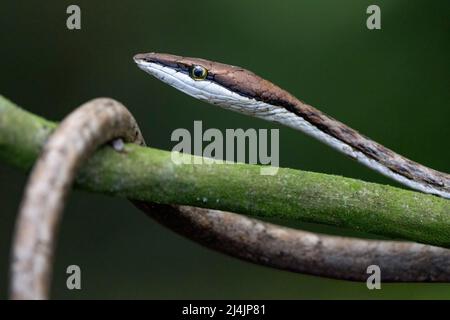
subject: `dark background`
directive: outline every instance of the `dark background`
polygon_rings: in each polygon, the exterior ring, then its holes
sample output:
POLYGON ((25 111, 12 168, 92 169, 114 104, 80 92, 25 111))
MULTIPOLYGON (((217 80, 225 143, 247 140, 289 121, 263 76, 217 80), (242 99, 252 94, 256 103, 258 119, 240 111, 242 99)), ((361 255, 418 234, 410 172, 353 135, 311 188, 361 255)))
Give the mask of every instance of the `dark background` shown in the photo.
MULTIPOLYGON (((0 93, 28 110, 53 120, 59 120, 80 104, 93 97, 108 96, 123 102, 137 118, 148 143, 155 148, 171 149, 170 134, 176 128, 192 128, 194 120, 202 120, 205 128, 277 128, 272 124, 205 104, 187 96, 154 79, 137 68, 131 59, 135 53, 153 51, 205 58, 245 67, 274 82, 298 97, 405 156, 436 169, 449 172, 450 96, 449 52, 450 1, 204 1, 9 1, 0 3, 0 93), (69 4, 79 4, 82 14, 82 30, 72 31, 66 29, 66 9, 69 4), (366 27, 366 8, 371 4, 379 4, 382 12, 382 30, 369 31, 366 27)), ((290 298, 450 298, 450 284, 382 284, 382 290, 369 291, 364 284, 332 280, 280 271, 245 263, 205 249, 159 226, 123 199, 74 191, 68 202, 59 237, 52 298, 290 298), (65 286, 65 268, 75 263, 82 268, 82 291, 68 291, 65 286)), ((394 183, 359 165, 314 140, 288 128, 280 128, 280 166, 342 175, 382 183, 394 183)), ((15 215, 26 179, 23 173, 0 163, 0 298, 6 298, 9 249, 15 215)), ((316 229, 309 225, 295 224, 310 229, 316 229)))

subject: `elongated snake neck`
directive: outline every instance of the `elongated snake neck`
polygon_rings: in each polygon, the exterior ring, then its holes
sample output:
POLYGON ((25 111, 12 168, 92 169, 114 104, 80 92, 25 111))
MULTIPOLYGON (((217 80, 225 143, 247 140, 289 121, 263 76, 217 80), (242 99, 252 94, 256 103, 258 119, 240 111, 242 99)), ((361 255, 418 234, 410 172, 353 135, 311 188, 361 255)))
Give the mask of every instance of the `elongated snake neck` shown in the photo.
POLYGON ((301 101, 288 92, 262 79, 263 91, 245 89, 238 93, 276 107, 283 108, 320 131, 308 129, 301 121, 297 121, 293 118, 285 115, 274 117, 276 113, 280 114, 279 110, 269 112, 254 110, 252 115, 266 120, 278 122, 298 130, 303 131, 378 172, 414 189, 427 193, 435 194, 450 199, 450 175, 427 167, 404 157, 363 135, 357 131, 315 108, 301 101))
MULTIPOLYGON (((295 105, 285 103, 284 107, 291 112, 301 117, 311 124, 327 134, 348 145, 354 150, 363 154, 369 159, 371 159, 380 164, 391 172, 393 177, 400 176, 410 180, 410 184, 405 180, 399 181, 414 188, 416 184, 424 186, 424 192, 433 193, 450 199, 450 175, 427 167, 404 157, 376 142, 366 137, 353 129, 325 114, 311 106, 298 101, 295 105)), ((351 153, 347 154, 358 161, 358 157, 351 153)), ((390 176, 387 172, 380 171, 385 175, 390 176)), ((378 171, 377 168, 372 168, 378 171)))

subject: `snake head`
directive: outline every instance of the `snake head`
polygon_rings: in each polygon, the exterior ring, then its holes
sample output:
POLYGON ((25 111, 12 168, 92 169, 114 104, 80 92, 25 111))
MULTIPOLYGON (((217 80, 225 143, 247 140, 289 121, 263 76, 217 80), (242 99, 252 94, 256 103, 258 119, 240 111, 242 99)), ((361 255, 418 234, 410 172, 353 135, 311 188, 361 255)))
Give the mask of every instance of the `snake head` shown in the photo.
POLYGON ((279 106, 298 103, 298 100, 285 91, 270 82, 243 68, 235 66, 198 58, 193 58, 161 53, 150 52, 134 55, 134 60, 141 69, 160 80, 185 93, 198 99, 230 109, 246 113, 250 112, 261 102, 279 106))

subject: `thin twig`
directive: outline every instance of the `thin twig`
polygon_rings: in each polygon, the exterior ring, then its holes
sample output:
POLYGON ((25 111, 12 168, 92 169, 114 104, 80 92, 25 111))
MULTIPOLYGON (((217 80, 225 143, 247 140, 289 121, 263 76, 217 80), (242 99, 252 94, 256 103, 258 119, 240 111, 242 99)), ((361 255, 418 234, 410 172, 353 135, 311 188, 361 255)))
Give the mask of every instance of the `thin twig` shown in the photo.
MULTIPOLYGON (((386 268, 384 279, 391 281, 448 281, 448 270, 450 257, 449 250, 416 244, 357 240, 317 235, 272 225, 230 213, 197 208, 149 204, 134 202, 147 211, 152 206, 162 214, 155 216, 159 221, 199 242, 226 253, 251 261, 288 270, 345 279, 364 280, 366 275, 360 270, 375 262, 386 268), (413 266, 415 271, 404 272, 413 266), (423 257, 430 259, 424 262, 423 257)), ((79 166, 99 145, 118 137, 130 142, 144 144, 139 128, 126 108, 114 100, 102 98, 94 100, 85 104, 68 116, 51 136, 32 172, 19 215, 13 249, 11 297, 15 299, 42 299, 48 297, 52 259, 58 227, 65 199, 79 166)))
POLYGON ((128 142, 144 144, 140 131, 132 116, 125 107, 111 99, 102 98, 91 101, 83 105, 68 116, 50 137, 33 169, 28 182, 18 215, 15 236, 13 241, 12 254, 11 281, 11 299, 44 299, 48 297, 56 236, 60 222, 65 199, 70 190, 77 171, 83 161, 100 145, 119 137, 128 142))
POLYGON ((322 235, 275 225, 229 212, 184 206, 177 206, 140 203, 139 207, 160 223, 176 232, 210 248, 253 263, 290 271, 332 278, 359 281, 366 281, 368 277, 367 268, 372 265, 380 266, 382 282, 450 282, 450 250, 442 248, 408 242, 368 240, 322 235))

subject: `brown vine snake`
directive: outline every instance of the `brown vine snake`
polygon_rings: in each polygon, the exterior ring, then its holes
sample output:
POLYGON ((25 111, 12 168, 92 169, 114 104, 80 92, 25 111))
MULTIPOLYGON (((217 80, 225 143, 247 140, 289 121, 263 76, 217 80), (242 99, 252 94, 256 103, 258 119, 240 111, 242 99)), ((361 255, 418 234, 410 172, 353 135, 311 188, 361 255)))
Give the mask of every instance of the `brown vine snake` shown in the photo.
MULTIPOLYGON (((228 212, 183 206, 153 204, 134 201, 134 203, 161 223, 186 236, 209 247, 252 262, 293 271, 342 279, 365 281, 367 277, 366 267, 374 263, 382 267, 382 281, 450 281, 450 250, 431 246, 405 242, 364 240, 321 235, 278 226, 228 212)), ((100 145, 118 138, 128 142, 144 145, 144 141, 135 120, 125 107, 114 100, 104 98, 91 101, 78 108, 66 118, 50 137, 32 171, 20 209, 13 246, 11 274, 11 299, 48 299, 51 273, 51 266, 57 230, 65 200, 80 164, 100 145)), ((413 173, 415 179, 422 181, 422 173, 431 174, 433 178, 440 179, 442 174, 436 174, 419 165, 421 173, 413 173)), ((439 179, 436 190, 447 192, 448 186, 439 179)), ((121 144, 115 144, 119 152, 126 152, 121 144)), ((403 157, 398 161, 407 161, 403 157)), ((195 76, 190 69, 191 76, 195 76)))
POLYGON ((413 189, 423 192, 438 195, 450 199, 450 175, 445 173, 434 170, 412 161, 367 138, 355 130, 336 120, 309 105, 302 102, 286 91, 266 80, 243 68, 203 59, 184 57, 169 54, 153 53, 136 54, 134 60, 140 68, 160 80, 185 93, 198 99, 224 108, 288 126, 307 134, 356 160, 366 166, 413 189))

